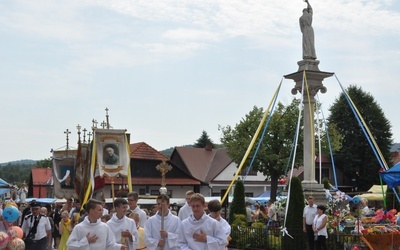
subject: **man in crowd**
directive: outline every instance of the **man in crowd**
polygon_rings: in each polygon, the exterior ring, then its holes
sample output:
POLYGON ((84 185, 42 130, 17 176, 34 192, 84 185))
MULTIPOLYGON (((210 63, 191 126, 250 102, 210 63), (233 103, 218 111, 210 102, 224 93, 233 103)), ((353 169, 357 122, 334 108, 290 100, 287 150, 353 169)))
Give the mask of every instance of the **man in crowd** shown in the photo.
POLYGON ((102 205, 101 201, 91 199, 86 203, 86 207, 88 214, 83 221, 75 226, 69 237, 67 242, 67 246, 69 250, 79 250, 83 249, 88 250, 98 250, 102 249, 111 250, 127 250, 126 246, 116 243, 114 234, 108 225, 100 221, 103 212, 102 205))
POLYGON ((128 209, 127 201, 122 198, 118 198, 114 200, 114 206, 117 212, 113 214, 110 220, 107 221, 107 225, 109 226, 114 233, 116 241, 117 242, 127 246, 127 249, 131 250, 135 250, 138 244, 138 233, 135 221, 125 216, 128 209))
POLYGON ((133 192, 128 193, 127 198, 130 212, 133 213, 138 213, 140 218, 140 227, 143 227, 143 229, 146 221, 147 221, 147 217, 146 213, 142 210, 140 208, 137 204, 139 198, 137 193, 135 191, 131 191, 133 192))
POLYGON ((194 191, 190 190, 186 192, 186 202, 184 206, 179 210, 178 217, 182 220, 183 220, 189 217, 190 213, 192 213, 192 209, 189 203, 190 201, 191 196, 194 194, 194 191))
POLYGON ((192 213, 187 218, 182 221, 182 229, 179 235, 178 240, 178 247, 183 250, 197 250, 204 249, 221 250, 225 250, 225 247, 228 243, 226 235, 219 222, 209 216, 204 212, 205 204, 205 200, 203 195, 196 193, 191 196, 190 201, 190 205, 192 209, 192 213))
POLYGON ((314 199, 312 196, 308 196, 308 205, 304 208, 303 213, 303 231, 306 233, 308 241, 309 250, 314 250, 314 232, 312 226, 314 219, 317 214, 317 205, 314 204, 314 199))
POLYGON ((46 216, 40 214, 40 205, 34 201, 30 204, 31 210, 31 214, 27 215, 24 219, 24 221, 22 225, 22 229, 24 233, 25 241, 25 250, 42 250, 51 249, 52 240, 51 227, 50 222, 46 216))
POLYGON ((147 220, 145 224, 145 242, 148 250, 155 250, 159 248, 166 250, 181 249, 177 247, 177 242, 178 236, 181 231, 181 220, 176 216, 172 214, 169 210, 170 204, 168 195, 161 195, 157 197, 157 202, 158 212, 147 220), (163 218, 164 222, 164 228, 161 228, 162 222, 161 224, 163 218))

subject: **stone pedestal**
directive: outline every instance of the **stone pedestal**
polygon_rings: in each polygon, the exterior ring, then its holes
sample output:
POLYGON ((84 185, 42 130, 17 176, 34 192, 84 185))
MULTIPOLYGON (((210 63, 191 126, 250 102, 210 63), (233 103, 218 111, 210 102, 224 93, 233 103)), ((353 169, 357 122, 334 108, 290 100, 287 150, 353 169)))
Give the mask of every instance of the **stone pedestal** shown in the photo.
POLYGON ((322 83, 324 79, 333 75, 334 73, 320 71, 318 67, 320 61, 316 60, 312 60, 306 59, 298 62, 299 67, 299 71, 284 76, 285 78, 294 80, 295 86, 292 90, 292 94, 302 93, 303 81, 304 78, 304 87, 306 88, 303 93, 303 101, 304 107, 303 114, 304 130, 303 153, 304 179, 302 182, 303 190, 306 197, 310 195, 314 196, 316 204, 326 204, 325 196, 325 192, 323 188, 323 184, 318 184, 315 178, 315 149, 314 126, 314 112, 315 96, 319 91, 322 93, 326 93, 327 89, 322 83))

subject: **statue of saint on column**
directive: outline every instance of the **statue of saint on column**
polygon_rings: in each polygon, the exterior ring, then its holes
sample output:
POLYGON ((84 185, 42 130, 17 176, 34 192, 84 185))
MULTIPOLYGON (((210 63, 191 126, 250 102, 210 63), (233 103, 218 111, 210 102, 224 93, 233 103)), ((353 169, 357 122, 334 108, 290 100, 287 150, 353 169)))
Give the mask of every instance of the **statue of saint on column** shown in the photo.
POLYGON ((305 0, 303 1, 307 3, 307 8, 303 9, 303 15, 300 17, 299 22, 301 31, 303 35, 302 43, 303 51, 303 59, 309 59, 314 60, 317 58, 315 50, 314 39, 314 31, 312 27, 312 21, 313 11, 311 6, 308 1, 309 0, 305 0))

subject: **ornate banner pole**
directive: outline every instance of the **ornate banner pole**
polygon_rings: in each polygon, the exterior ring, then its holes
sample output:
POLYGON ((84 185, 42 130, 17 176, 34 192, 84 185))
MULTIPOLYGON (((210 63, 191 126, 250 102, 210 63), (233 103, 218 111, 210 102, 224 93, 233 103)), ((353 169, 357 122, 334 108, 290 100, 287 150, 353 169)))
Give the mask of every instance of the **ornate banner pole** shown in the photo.
MULTIPOLYGON (((160 194, 164 194, 167 195, 167 191, 165 179, 165 174, 171 170, 172 170, 172 166, 170 165, 164 160, 163 162, 156 166, 156 169, 161 172, 161 177, 162 177, 161 181, 161 185, 160 190, 159 189, 160 194)), ((164 203, 162 203, 161 208, 161 231, 164 231, 164 213, 165 215, 164 207, 164 203)), ((160 249, 163 249, 165 247, 160 247, 160 249)), ((164 241, 164 238, 163 239, 164 241)))

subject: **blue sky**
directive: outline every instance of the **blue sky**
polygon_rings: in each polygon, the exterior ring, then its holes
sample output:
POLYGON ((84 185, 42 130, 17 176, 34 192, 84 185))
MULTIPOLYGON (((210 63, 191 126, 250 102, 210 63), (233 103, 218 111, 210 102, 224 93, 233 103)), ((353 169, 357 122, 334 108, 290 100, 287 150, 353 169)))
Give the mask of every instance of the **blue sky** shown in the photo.
MULTIPOLYGON (((59 149, 66 145, 64 131, 68 129, 73 132, 70 136, 70 146, 76 147, 76 125, 90 129, 92 120, 105 121, 105 107, 109 108, 110 122, 113 127, 126 129, 131 135, 131 142, 145 142, 158 150, 194 143, 204 129, 216 143, 221 135, 218 126, 234 125, 256 105, 266 108, 283 76, 297 71, 297 61, 301 60, 301 35, 298 20, 306 4, 300 0, 293 1, 271 0, 267 1, 223 0, 204 1, 186 0, 136 0, 97 0, 61 1, 39 0, 31 1, 0 1, 0 85, 0 110, 2 118, 0 124, 0 162, 24 159, 42 159, 50 157, 50 149, 59 149)), ((354 83, 373 95, 392 124, 395 142, 400 142, 400 120, 397 110, 398 92, 397 88, 400 77, 400 2, 393 0, 310 0, 314 13, 313 25, 316 39, 316 50, 321 70, 335 73, 345 88, 354 83)), ((329 92, 318 95, 326 111, 341 91, 333 77, 323 81, 329 92)), ((285 79, 279 100, 288 104, 293 97, 290 91, 294 83, 285 79)))

